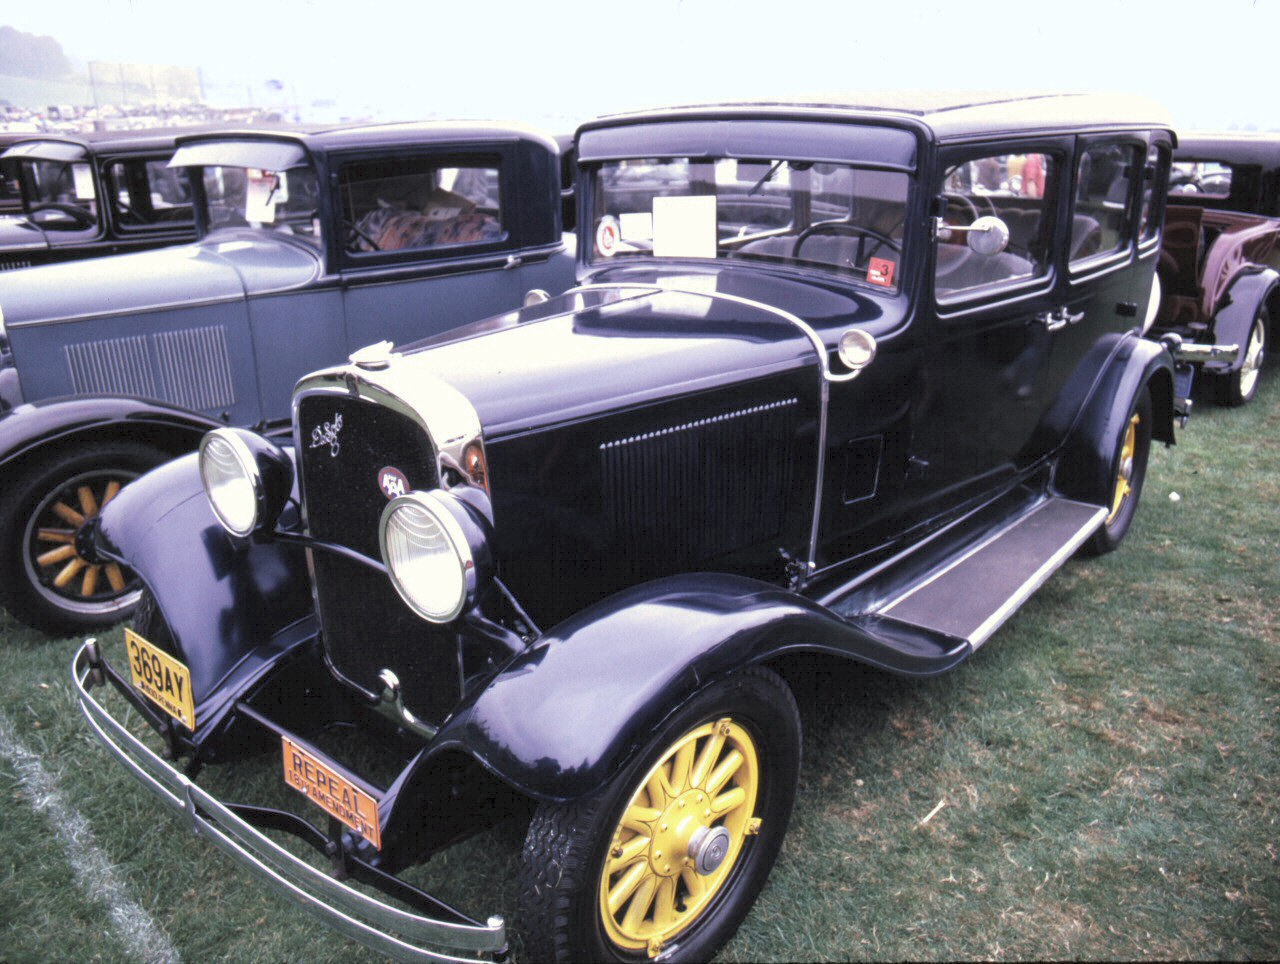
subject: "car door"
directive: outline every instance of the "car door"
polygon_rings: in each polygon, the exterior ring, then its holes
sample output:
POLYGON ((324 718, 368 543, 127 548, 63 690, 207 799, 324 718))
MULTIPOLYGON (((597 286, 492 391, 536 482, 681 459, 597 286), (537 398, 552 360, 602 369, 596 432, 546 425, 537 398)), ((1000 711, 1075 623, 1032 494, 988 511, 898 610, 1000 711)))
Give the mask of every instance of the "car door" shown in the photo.
POLYGON ((514 216, 520 201, 511 152, 506 145, 455 145, 375 154, 363 153, 330 159, 331 187, 335 188, 339 237, 336 246, 349 351, 383 339, 402 345, 518 305, 521 292, 518 270, 520 241, 514 216))
POLYGON ((936 236, 933 245, 933 291, 925 296, 930 332, 925 342, 923 386, 913 411, 909 488, 917 515, 944 512, 1012 481, 1036 456, 1036 431, 1056 394, 1054 354, 1061 268, 1055 256, 1072 148, 1071 138, 1061 137, 942 149, 935 202, 936 236), (983 217, 997 217, 1008 227, 1008 245, 994 254, 979 253, 969 242, 973 223, 983 217))
MULTIPOLYGON (((1067 222, 1066 285, 1054 335, 1059 366, 1068 377, 1072 368, 1102 336, 1142 325, 1147 306, 1146 279, 1132 269, 1138 256, 1139 209, 1146 165, 1147 146, 1144 135, 1132 133, 1080 137, 1077 149, 1070 194, 1072 203, 1067 222)), ((1147 233, 1140 254, 1153 268, 1157 250, 1153 233, 1147 233)), ((1155 225, 1148 216, 1144 232, 1155 225)))

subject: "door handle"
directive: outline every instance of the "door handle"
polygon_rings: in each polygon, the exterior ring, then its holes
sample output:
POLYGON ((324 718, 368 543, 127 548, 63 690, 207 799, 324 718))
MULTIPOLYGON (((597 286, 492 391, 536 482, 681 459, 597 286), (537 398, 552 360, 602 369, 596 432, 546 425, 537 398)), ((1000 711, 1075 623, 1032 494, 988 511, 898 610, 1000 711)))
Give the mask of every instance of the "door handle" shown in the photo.
POLYGON ((1065 327, 1067 323, 1067 319, 1056 312, 1044 312, 1035 316, 1035 321, 1043 325, 1046 330, 1050 332, 1055 332, 1065 327))

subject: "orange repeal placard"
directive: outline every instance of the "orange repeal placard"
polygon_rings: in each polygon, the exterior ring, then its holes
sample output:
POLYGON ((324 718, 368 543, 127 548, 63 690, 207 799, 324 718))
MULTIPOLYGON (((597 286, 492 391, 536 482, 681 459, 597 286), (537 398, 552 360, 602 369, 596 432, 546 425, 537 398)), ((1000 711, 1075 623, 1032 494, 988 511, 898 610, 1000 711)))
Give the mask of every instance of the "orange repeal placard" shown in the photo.
POLYGON ((378 800, 340 775, 286 737, 282 736, 285 781, 331 815, 366 839, 377 849, 381 847, 378 800))

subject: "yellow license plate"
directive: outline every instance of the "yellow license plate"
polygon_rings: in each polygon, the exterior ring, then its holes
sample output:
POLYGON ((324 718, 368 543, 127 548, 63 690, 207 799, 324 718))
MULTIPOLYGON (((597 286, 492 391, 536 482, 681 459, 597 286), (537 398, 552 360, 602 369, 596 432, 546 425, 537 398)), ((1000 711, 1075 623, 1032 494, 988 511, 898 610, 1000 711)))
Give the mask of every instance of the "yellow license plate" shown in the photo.
POLYGON ((282 736, 285 782, 345 825, 360 834, 377 849, 381 847, 378 801, 286 737, 282 736))
POLYGON ((195 715, 190 672, 187 667, 131 630, 125 629, 125 639, 133 685, 166 713, 191 730, 195 730, 195 715))

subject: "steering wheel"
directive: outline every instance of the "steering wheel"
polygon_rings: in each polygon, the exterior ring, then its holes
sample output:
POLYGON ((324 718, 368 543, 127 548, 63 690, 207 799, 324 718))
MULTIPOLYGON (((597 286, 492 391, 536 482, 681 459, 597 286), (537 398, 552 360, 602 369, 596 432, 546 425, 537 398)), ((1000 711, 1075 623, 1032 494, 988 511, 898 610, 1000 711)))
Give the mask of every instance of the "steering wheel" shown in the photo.
POLYGON ((97 223, 96 217, 88 211, 73 204, 52 202, 48 202, 32 206, 29 213, 38 224, 43 219, 35 218, 37 214, 47 211, 55 212, 66 216, 75 222, 75 228, 80 229, 95 227, 97 223))
POLYGON ((850 266, 855 266, 863 261, 865 242, 869 238, 877 242, 875 247, 865 255, 868 257, 875 254, 884 245, 901 254, 901 244, 889 236, 875 229, 840 221, 827 221, 813 224, 803 230, 797 237, 792 249, 791 258, 798 258, 800 249, 804 242, 814 235, 823 233, 842 234, 858 237, 859 241, 855 258, 850 261, 850 266))
POLYGON ((367 233, 351 221, 343 219, 341 225, 347 234, 345 245, 348 252, 354 252, 358 250, 355 240, 364 241, 374 252, 382 250, 376 241, 367 233))

